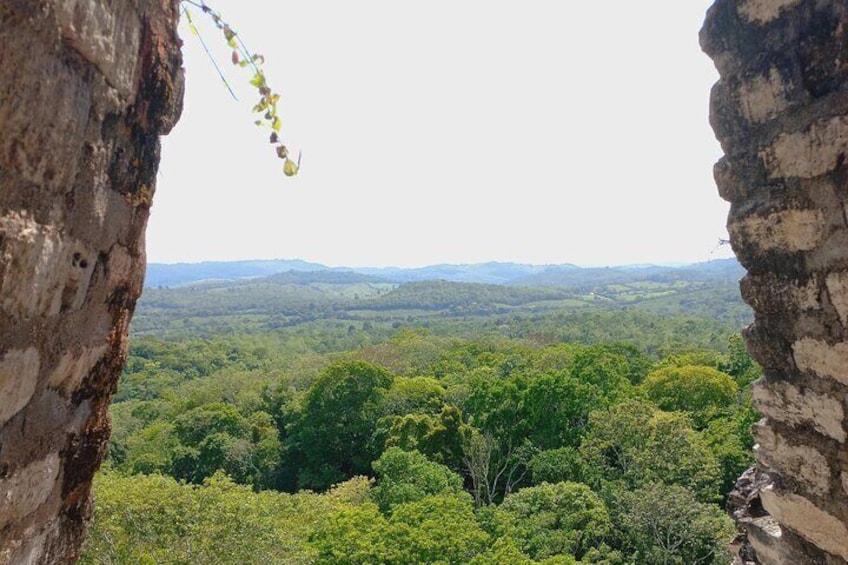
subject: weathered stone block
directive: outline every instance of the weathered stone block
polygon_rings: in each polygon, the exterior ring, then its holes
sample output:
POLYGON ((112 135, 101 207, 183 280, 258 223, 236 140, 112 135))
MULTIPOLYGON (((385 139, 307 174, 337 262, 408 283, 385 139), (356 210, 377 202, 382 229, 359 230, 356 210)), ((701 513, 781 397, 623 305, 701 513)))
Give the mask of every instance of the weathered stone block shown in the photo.
POLYGON ((15 472, 11 477, 0 480, 0 529, 13 522, 19 521, 33 512, 46 501, 53 491, 60 471, 60 464, 59 455, 55 453, 42 460, 31 464, 15 472))
POLYGON ((808 251, 816 248, 827 235, 827 226, 821 211, 814 209, 808 210, 798 209, 774 212, 763 216, 753 215, 730 222, 727 228, 732 238, 758 248, 762 251, 776 251, 787 252, 808 251))
POLYGON ((793 352, 797 367, 803 371, 810 371, 820 376, 834 379, 844 385, 848 386, 848 343, 842 342, 831 345, 824 341, 809 338, 805 338, 793 343, 793 352))
POLYGON ((55 389, 59 390, 67 396, 73 393, 78 387, 80 383, 88 374, 94 366, 108 351, 108 345, 104 344, 97 347, 85 348, 82 352, 78 353, 71 351, 64 353, 48 378, 49 385, 55 389))
POLYGON ((748 520, 745 524, 748 540, 755 552, 760 563, 771 565, 798 565, 802 556, 789 544, 785 542, 782 530, 777 522, 769 516, 748 520))
POLYGON ((41 528, 29 528, 20 538, 8 540, 5 547, 0 550, 0 565, 43 565, 51 563, 51 556, 46 553, 45 549, 48 545, 50 540, 60 537, 60 525, 58 521, 52 521, 41 528))
POLYGON ((778 70, 772 66, 767 75, 757 76, 741 84, 737 94, 742 115, 749 121, 755 123, 764 122, 774 117, 789 106, 789 101, 786 94, 787 88, 778 70))
POLYGON ((819 311, 822 307, 820 295, 820 284, 818 279, 815 275, 806 280, 800 280, 776 275, 770 272, 759 275, 748 274, 740 282, 740 286, 743 291, 743 297, 758 301, 761 311, 767 308, 776 313, 784 316, 809 311, 819 311))
POLYGON ((0 234, 4 239, 3 259, 0 263, 0 305, 9 314, 22 320, 40 316, 51 316, 79 309, 83 303, 92 271, 94 253, 86 248, 79 242, 62 235, 55 226, 39 224, 26 214, 12 212, 0 218, 0 234))
POLYGON ((40 368, 40 357, 37 350, 32 346, 23 350, 14 350, 6 352, 0 359, 0 427, 2 425, 26 406, 34 394, 40 368))
POLYGON ((843 426, 844 414, 843 404, 840 400, 809 390, 803 390, 787 382, 767 382, 761 379, 755 383, 753 390, 753 398, 758 409, 769 418, 796 427, 810 427, 822 434, 843 443, 848 436, 843 426))
POLYGON ((759 444, 755 451, 761 464, 780 473, 794 478, 804 484, 809 485, 813 493, 823 497, 829 492, 831 471, 826 457, 814 447, 794 444, 786 438, 778 434, 765 423, 761 423, 754 427, 755 437, 759 444))
POLYGON ((42 46, 32 46, 33 52, 22 54, 8 48, 8 40, 0 34, 0 42, 6 46, 0 53, 0 66, 9 70, 0 86, 0 123, 4 132, 0 139, 0 161, 6 170, 0 181, 0 188, 8 192, 13 186, 9 174, 12 170, 23 179, 57 192, 73 184, 78 168, 78 161, 74 158, 82 146, 80 140, 87 126, 83 118, 90 113, 92 105, 91 93, 80 78, 53 59, 42 57, 35 49, 42 46), (19 86, 34 80, 33 90, 25 92, 19 86), (50 112, 45 112, 45 103, 49 99, 50 112))
POLYGON ((796 494, 790 493, 778 493, 772 485, 761 490, 761 499, 765 508, 774 519, 790 528, 801 536, 825 551, 848 561, 848 529, 845 524, 836 517, 820 509, 812 502, 796 494))
POLYGON ((141 21, 132 6, 124 2, 121 9, 116 9, 116 1, 96 0, 53 0, 62 34, 72 47, 78 51, 90 62, 96 65, 109 83, 126 99, 130 99, 134 91, 141 34, 141 21))
POLYGON ((772 178, 789 177, 812 178, 829 172, 835 169, 840 159, 848 150, 848 116, 839 116, 814 122, 806 131, 800 132, 784 133, 778 136, 773 145, 759 153, 772 178))

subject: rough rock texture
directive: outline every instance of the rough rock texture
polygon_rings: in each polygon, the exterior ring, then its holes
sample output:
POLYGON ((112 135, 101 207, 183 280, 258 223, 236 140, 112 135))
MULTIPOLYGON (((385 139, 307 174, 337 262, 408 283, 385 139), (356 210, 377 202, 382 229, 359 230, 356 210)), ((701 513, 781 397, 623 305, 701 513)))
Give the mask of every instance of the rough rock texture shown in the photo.
POLYGON ((750 353, 764 366, 765 376, 755 385, 755 402, 765 418, 755 429, 759 470, 741 480, 731 505, 741 528, 747 533, 738 562, 760 562, 766 564, 848 564, 848 316, 848 43, 848 2, 832 0, 717 0, 710 10, 701 34, 702 48, 713 58, 721 78, 712 91, 711 123, 726 155, 714 167, 720 194, 732 204, 727 224, 735 253, 748 272, 741 284, 742 295, 755 311, 755 323, 745 331, 750 353))
POLYGON ((177 29, 178 0, 1 0, 0 5, 0 564, 46 564, 74 562, 78 554, 90 508, 90 481, 102 458, 109 431, 107 409, 126 353, 127 327, 142 285, 145 262, 143 238, 159 159, 159 136, 169 130, 178 118, 182 97, 182 76, 177 29))

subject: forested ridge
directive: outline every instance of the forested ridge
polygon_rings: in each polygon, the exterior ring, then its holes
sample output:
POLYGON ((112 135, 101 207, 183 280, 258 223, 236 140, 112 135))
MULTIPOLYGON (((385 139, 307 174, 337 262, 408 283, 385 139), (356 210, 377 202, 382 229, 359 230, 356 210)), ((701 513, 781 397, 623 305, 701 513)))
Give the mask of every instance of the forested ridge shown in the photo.
MULTIPOLYGON (((388 322, 396 328, 406 325, 474 325, 494 320, 518 327, 539 322, 541 316, 612 311, 656 312, 664 316, 696 317, 741 327, 750 320, 750 310, 739 298, 738 281, 743 271, 735 261, 721 260, 678 268, 658 267, 585 269, 569 266, 550 268, 528 277, 528 266, 492 264, 401 270, 362 270, 289 270, 266 277, 241 276, 230 280, 208 280, 207 266, 200 271, 207 279, 170 287, 147 286, 132 324, 133 336, 148 335, 167 338, 236 333, 263 333, 300 326, 310 322, 347 321, 374 324, 388 322), (472 277, 475 282, 461 282, 472 277)), ((174 278, 190 277, 200 266, 186 266, 187 274, 171 273, 174 278)), ((162 274, 153 273, 152 281, 162 280, 162 274)))
POLYGON ((749 404, 750 384, 759 374, 738 333, 751 314, 738 298, 733 272, 657 277, 647 271, 629 281, 595 279, 561 285, 499 285, 438 280, 401 283, 365 273, 288 272, 266 278, 211 282, 148 290, 138 312, 129 359, 111 410, 113 429, 107 461, 96 482, 94 518, 82 563, 589 564, 727 563, 724 548, 735 532, 721 505, 736 476, 752 462, 750 426, 758 417, 749 404))

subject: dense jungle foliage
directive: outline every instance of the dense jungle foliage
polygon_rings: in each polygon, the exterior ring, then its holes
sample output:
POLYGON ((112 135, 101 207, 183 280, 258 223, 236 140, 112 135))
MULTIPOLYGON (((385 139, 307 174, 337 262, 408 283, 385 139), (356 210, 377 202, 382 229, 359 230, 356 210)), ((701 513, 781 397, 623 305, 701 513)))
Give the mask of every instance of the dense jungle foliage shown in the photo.
POLYGON ((148 290, 140 307, 128 362, 111 411, 113 429, 107 460, 95 484, 94 518, 82 563, 359 564, 723 564, 734 528, 722 510, 725 494, 751 461, 750 426, 758 417, 750 405, 750 383, 760 375, 737 333, 750 316, 728 276, 604 281, 596 278, 573 285, 516 286, 432 281, 400 283, 353 273, 291 273, 264 278, 148 290))

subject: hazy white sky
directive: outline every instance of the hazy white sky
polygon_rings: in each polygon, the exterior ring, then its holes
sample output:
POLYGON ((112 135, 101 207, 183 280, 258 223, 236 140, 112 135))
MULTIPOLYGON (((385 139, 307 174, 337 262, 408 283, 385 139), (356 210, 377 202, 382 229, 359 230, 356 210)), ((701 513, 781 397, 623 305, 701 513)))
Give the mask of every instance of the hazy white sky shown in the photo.
MULTIPOLYGON (((148 231, 148 260, 158 262, 298 257, 331 265, 371 266, 500 261, 594 265, 705 260, 729 254, 727 246, 713 253, 718 239, 725 236, 726 205, 718 196, 710 171, 721 152, 708 123, 708 93, 717 76, 709 59, 699 51, 698 35, 709 0, 505 1, 497 0, 346 0, 217 0, 214 4, 253 50, 265 55, 268 83, 282 95, 283 138, 292 150, 304 152, 301 173, 294 179, 285 178, 264 132, 253 125, 253 97, 245 72, 228 64, 229 51, 218 49, 221 64, 241 99, 232 101, 195 38, 183 27, 187 84, 183 119, 165 140, 157 191, 148 231)), ((209 24, 202 26, 207 44, 223 47, 218 32, 209 24)))

